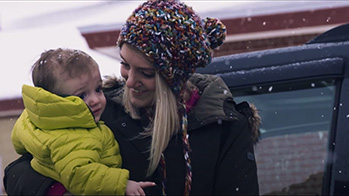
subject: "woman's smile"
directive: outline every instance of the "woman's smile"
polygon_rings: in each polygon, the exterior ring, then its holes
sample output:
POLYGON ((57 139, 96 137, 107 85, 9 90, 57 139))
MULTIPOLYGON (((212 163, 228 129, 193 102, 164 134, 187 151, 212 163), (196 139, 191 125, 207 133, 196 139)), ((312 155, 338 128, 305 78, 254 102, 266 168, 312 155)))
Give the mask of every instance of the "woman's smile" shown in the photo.
POLYGON ((129 97, 132 105, 139 108, 148 107, 153 103, 155 91, 155 75, 156 71, 153 65, 148 61, 146 57, 131 46, 125 43, 121 48, 120 55, 123 60, 121 63, 121 75, 125 78, 126 82, 125 85, 127 89, 126 94, 127 92, 129 97))

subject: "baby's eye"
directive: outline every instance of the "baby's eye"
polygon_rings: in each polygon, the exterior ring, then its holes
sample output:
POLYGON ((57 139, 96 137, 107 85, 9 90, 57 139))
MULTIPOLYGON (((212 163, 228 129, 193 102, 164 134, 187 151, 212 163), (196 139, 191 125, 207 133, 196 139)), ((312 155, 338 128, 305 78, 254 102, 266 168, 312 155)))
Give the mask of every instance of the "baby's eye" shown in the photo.
POLYGON ((76 95, 82 99, 86 98, 86 94, 84 93, 80 93, 82 94, 76 95))
POLYGON ((97 87, 95 91, 99 93, 102 92, 102 87, 98 87, 98 89, 97 87))

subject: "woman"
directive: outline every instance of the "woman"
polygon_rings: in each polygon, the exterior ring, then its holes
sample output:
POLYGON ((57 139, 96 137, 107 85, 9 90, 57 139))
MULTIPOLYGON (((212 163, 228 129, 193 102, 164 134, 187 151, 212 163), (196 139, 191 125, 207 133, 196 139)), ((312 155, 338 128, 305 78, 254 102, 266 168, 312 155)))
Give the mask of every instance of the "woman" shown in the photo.
MULTIPOLYGON (((118 142, 123 160, 123 167, 130 171, 130 180, 155 182, 157 186, 144 188, 146 195, 202 195, 243 194, 258 195, 258 185, 256 164, 254 158, 253 146, 258 131, 259 117, 247 104, 236 105, 229 90, 222 80, 218 76, 199 75, 193 74, 196 68, 205 66, 211 61, 212 49, 221 45, 225 35, 225 26, 217 20, 207 18, 204 23, 192 9, 184 4, 177 1, 159 1, 149 0, 136 8, 122 29, 117 43, 120 48, 120 55, 122 59, 121 74, 125 80, 124 91, 120 92, 119 84, 109 80, 106 84, 109 88, 104 91, 109 99, 102 119, 113 130, 115 137, 118 142)), ((11 179, 13 175, 18 176, 19 171, 23 169, 26 161, 14 164, 8 169, 4 180, 6 189, 8 193, 10 188, 23 186, 28 180, 20 182, 17 178, 11 179)), ((46 178, 42 183, 48 183, 46 178)), ((30 169, 23 170, 28 173, 30 169)))

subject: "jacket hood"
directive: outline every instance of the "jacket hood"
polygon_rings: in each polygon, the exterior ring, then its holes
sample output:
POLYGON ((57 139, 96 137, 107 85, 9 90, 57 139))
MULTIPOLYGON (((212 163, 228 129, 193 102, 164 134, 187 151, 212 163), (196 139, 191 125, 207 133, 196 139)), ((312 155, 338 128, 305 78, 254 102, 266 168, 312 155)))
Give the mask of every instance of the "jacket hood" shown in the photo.
POLYGON ((123 95, 124 91, 124 86, 125 84, 123 80, 114 76, 105 76, 105 78, 103 81, 103 86, 102 86, 104 94, 106 97, 106 98, 110 99, 114 102, 120 104, 122 104, 123 95))
POLYGON ((193 74, 189 81, 195 86, 199 89, 200 98, 192 109, 188 112, 189 130, 198 128, 199 127, 211 123, 215 121, 226 120, 232 121, 237 119, 236 111, 227 112, 225 107, 227 103, 232 101, 232 95, 230 91, 223 81, 220 77, 214 75, 198 74, 193 74))
POLYGON ((38 87, 34 87, 26 85, 23 85, 22 89, 22 93, 25 109, 31 122, 37 127, 41 129, 58 129, 75 127, 88 128, 93 128, 97 126, 94 120, 94 117, 87 105, 86 105, 82 99, 76 96, 72 96, 62 97, 57 95, 38 87))
POLYGON ((199 89, 200 98, 197 102, 195 106, 189 111, 188 116, 188 122, 189 120, 188 129, 192 130, 216 121, 220 124, 220 121, 231 121, 238 120, 239 116, 242 114, 247 117, 253 140, 257 142, 260 136, 260 132, 259 128, 261 123, 261 119, 255 106, 246 102, 236 104, 233 98, 232 94, 230 90, 225 83, 221 78, 215 75, 203 74, 195 74, 188 80, 199 89))
POLYGON ((236 109, 245 116, 247 117, 250 129, 251 129, 251 133, 253 141, 256 143, 259 141, 260 137, 260 132, 261 118, 258 113, 258 111, 255 105, 249 103, 245 101, 243 102, 242 102, 237 105, 236 104, 236 109))

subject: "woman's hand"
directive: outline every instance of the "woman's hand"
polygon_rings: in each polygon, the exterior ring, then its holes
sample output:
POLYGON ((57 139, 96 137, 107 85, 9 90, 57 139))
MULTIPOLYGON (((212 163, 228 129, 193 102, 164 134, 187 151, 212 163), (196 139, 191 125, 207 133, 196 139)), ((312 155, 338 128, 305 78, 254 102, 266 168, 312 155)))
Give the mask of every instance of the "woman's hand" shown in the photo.
POLYGON ((153 182, 148 182, 150 181, 142 182, 138 182, 130 180, 127 182, 126 191, 125 195, 135 195, 144 196, 146 195, 143 189, 144 188, 153 186, 157 185, 153 182))

